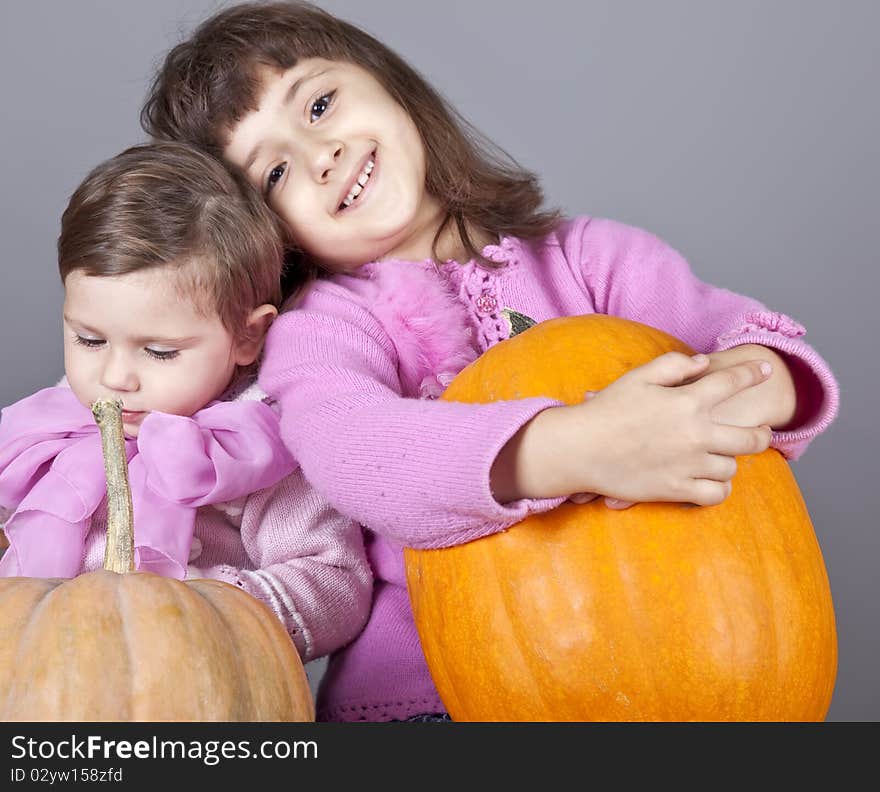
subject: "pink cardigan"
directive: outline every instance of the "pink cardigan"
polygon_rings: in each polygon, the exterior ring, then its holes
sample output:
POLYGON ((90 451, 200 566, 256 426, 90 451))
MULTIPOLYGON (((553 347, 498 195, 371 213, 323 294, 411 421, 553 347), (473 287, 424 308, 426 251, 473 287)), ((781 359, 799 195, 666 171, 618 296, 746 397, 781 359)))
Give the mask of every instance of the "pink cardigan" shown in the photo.
POLYGON ((788 431, 774 433, 773 446, 793 459, 836 417, 839 388, 825 361, 800 338, 805 331, 797 322, 750 299, 696 280, 683 258, 659 239, 643 231, 610 221, 581 217, 564 223, 545 240, 530 243, 508 237, 483 253, 503 266, 493 270, 470 264, 386 261, 364 265, 355 274, 318 281, 295 310, 285 312, 270 328, 259 384, 281 405, 281 435, 314 486, 334 507, 368 527, 367 548, 376 581, 370 620, 358 639, 332 658, 319 693, 319 718, 338 720, 388 720, 444 710, 424 663, 411 615, 404 576, 402 547, 431 548, 468 541, 506 528, 531 513, 554 508, 561 498, 497 504, 488 486, 491 464, 508 439, 537 413, 557 402, 541 398, 477 405, 431 401, 469 360, 510 335, 502 310, 509 307, 538 321, 569 315, 604 313, 633 319, 667 331, 703 353, 749 343, 765 345, 785 355, 796 378, 802 423, 788 431))

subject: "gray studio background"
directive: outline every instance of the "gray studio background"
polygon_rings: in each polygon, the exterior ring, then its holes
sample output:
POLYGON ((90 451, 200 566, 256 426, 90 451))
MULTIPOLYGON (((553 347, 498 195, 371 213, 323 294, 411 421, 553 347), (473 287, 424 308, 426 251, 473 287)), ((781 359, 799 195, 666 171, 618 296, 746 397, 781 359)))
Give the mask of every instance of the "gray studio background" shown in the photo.
MULTIPOLYGON (((842 385, 840 418, 793 467, 812 515, 831 581, 839 636, 839 671, 829 720, 880 720, 880 618, 878 443, 878 255, 877 248, 880 127, 878 45, 880 2, 776 0, 614 0, 546 0, 513 4, 504 0, 447 0, 429 3, 400 0, 324 0, 323 7, 365 27, 406 56, 474 123, 525 165, 541 174, 549 201, 575 213, 607 216, 649 229, 680 249, 702 279, 759 298, 771 308, 789 313, 808 327, 807 339, 830 363, 842 385)), ((143 138, 136 118, 151 73, 165 51, 220 3, 206 0, 22 0, 0 4, 0 138, 2 151, 0 233, 0 406, 55 382, 62 371, 60 320, 61 291, 53 255, 60 215, 71 192, 92 166, 143 138)), ((320 663, 309 666, 313 683, 323 669, 320 663)))

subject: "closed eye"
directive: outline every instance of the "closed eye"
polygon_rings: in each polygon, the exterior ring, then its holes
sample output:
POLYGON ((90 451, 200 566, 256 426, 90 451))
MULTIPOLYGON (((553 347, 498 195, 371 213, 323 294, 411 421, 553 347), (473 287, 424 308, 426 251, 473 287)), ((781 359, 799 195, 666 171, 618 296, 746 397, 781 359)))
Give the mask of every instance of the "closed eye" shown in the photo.
POLYGON ((163 361, 171 360, 175 358, 180 354, 179 350, 156 350, 145 346, 144 352, 150 357, 156 360, 163 361))
POLYGON ((95 349, 99 348, 106 343, 103 339, 82 336, 76 333, 72 336, 74 342, 89 349, 95 349))

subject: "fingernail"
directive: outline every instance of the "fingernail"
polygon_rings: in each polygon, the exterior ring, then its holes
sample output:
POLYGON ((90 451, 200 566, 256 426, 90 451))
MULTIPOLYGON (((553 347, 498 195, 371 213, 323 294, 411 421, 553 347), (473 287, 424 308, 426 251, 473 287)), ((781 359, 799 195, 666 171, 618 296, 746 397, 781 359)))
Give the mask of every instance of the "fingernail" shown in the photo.
POLYGON ((707 357, 705 354, 699 353, 692 356, 692 360, 697 363, 703 363, 706 361, 707 357))
POLYGON ((770 363, 766 361, 762 361, 760 364, 760 369, 763 375, 768 376, 772 373, 772 367, 770 363))

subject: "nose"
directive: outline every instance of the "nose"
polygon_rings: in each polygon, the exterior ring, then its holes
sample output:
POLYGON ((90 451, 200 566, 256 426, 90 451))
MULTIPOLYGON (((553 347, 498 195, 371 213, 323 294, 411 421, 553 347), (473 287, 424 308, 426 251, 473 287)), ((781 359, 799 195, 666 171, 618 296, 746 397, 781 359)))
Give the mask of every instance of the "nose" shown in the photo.
POLYGON ((311 168, 314 178, 321 183, 327 182, 332 172, 340 160, 344 152, 344 146, 342 142, 337 140, 325 140, 314 144, 311 154, 311 168))
POLYGON ((109 390, 116 392, 135 392, 139 387, 137 372, 126 354, 120 351, 110 351, 107 355, 101 373, 101 385, 109 390))

